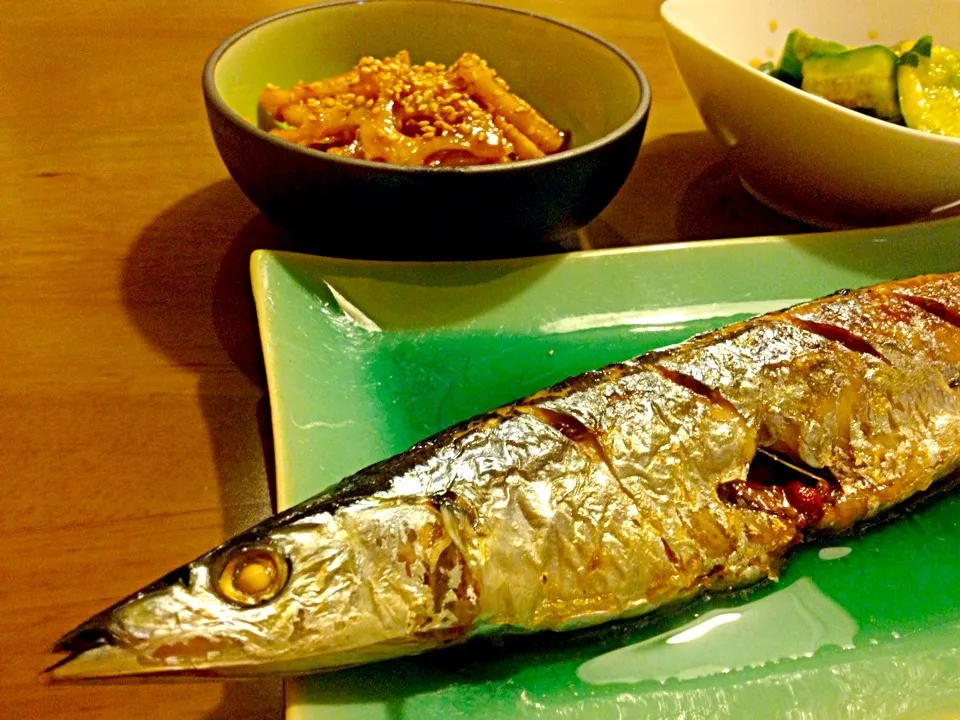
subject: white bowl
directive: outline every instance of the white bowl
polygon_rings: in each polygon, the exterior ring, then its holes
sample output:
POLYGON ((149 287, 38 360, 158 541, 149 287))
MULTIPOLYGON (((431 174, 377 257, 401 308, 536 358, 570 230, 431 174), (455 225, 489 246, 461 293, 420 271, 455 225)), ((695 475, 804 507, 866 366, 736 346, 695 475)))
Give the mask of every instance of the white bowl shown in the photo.
POLYGON ((936 44, 960 49, 960 0, 665 0, 661 8, 665 31, 681 75, 708 129, 729 148, 729 157, 747 189, 764 203, 786 215, 826 228, 889 224, 922 219, 957 210, 960 200, 960 140, 907 129, 845 109, 774 79, 750 67, 750 60, 777 61, 788 32, 799 27, 810 34, 852 45, 887 44, 931 34, 936 44))

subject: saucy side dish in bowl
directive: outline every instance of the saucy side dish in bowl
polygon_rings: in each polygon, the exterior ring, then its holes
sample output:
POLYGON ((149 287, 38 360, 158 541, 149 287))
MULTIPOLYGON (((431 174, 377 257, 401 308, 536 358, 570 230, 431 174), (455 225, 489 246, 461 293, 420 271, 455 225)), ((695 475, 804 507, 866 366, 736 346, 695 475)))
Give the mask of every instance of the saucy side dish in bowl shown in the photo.
POLYGON ((763 202, 786 215, 826 228, 890 224, 932 218, 955 211, 960 198, 960 138, 912 129, 847 108, 756 70, 763 62, 780 63, 788 35, 798 28, 813 37, 850 47, 879 46, 895 47, 931 34, 937 47, 960 47, 960 3, 949 0, 904 4, 889 0, 843 1, 813 0, 801 4, 782 0, 668 0, 660 7, 665 31, 682 77, 709 130, 729 149, 729 158, 747 188, 763 202))
POLYGON ((310 83, 299 82, 290 90, 270 85, 261 93, 258 109, 258 125, 280 139, 342 157, 411 166, 450 167, 512 162, 543 157, 565 149, 570 135, 556 128, 530 105, 510 91, 508 84, 480 57, 466 52, 450 67, 427 60, 423 65, 412 64, 407 50, 392 57, 380 59, 365 56, 351 71, 310 83))
POLYGON ((623 52, 594 35, 546 17, 485 4, 439 0, 380 0, 316 5, 282 13, 249 26, 225 41, 209 58, 202 77, 205 99, 215 143, 230 173, 247 196, 271 218, 297 235, 299 249, 323 253, 385 258, 504 256, 542 252, 595 217, 618 192, 636 160, 650 107, 650 88, 641 70, 623 52), (509 91, 564 134, 565 148, 552 154, 514 162, 446 167, 406 165, 343 156, 290 142, 270 132, 260 100, 265 89, 290 90, 347 74, 365 59, 395 58, 405 50, 412 66, 453 65, 467 52, 509 82, 509 91))

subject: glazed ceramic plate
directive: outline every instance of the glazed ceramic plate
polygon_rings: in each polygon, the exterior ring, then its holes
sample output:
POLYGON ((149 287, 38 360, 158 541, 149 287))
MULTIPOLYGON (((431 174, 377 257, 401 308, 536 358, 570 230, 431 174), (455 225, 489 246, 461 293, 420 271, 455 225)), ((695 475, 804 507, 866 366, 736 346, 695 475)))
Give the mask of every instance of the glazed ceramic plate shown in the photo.
MULTIPOLYGON (((883 230, 670 245, 506 261, 459 264, 369 263, 263 251, 253 254, 252 271, 272 406, 279 504, 286 508, 362 467, 397 452, 452 423, 570 376, 750 315, 836 290, 916 274, 960 269, 960 221, 943 221, 883 230)), ((426 655, 288 682, 288 717, 298 720, 350 718, 695 718, 930 719, 952 717, 960 697, 960 494, 928 501, 909 515, 858 535, 796 551, 779 582, 708 599, 638 621, 609 625, 592 631, 488 638, 426 655)))

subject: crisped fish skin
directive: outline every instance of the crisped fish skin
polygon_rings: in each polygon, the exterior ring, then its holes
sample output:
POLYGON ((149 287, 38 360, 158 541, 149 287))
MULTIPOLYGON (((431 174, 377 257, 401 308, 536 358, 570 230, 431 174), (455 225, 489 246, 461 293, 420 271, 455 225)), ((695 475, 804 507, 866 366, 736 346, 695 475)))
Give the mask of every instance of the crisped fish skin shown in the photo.
POLYGON ((312 672, 424 651, 483 632, 572 628, 643 613, 709 589, 739 587, 776 575, 785 554, 808 530, 841 531, 906 499, 960 467, 960 273, 919 278, 841 294, 750 320, 575 378, 440 433, 400 455, 371 466, 300 506, 281 513, 186 566, 175 580, 155 585, 103 612, 61 640, 58 648, 76 656, 51 672, 53 679, 188 673, 220 675, 312 672), (289 565, 289 581, 268 603, 246 608, 225 601, 216 584, 226 559, 252 545, 273 548, 289 565), (816 473, 815 485, 801 491, 759 481, 752 474, 759 447, 816 473), (823 509, 815 513, 795 502, 798 493, 823 509))
POLYGON ((496 575, 485 573, 484 596, 495 598, 489 623, 517 624, 538 629, 575 626, 642 612, 709 587, 744 583, 765 576, 776 562, 769 548, 787 549, 796 533, 778 518, 720 504, 711 484, 744 476, 753 453, 752 441, 739 417, 663 377, 656 369, 622 364, 531 398, 517 409, 529 413, 541 408, 577 420, 587 433, 576 440, 542 420, 538 440, 550 449, 551 467, 536 470, 528 481, 519 483, 509 474, 492 481, 517 493, 510 515, 497 508, 496 494, 481 506, 480 521, 491 518, 482 532, 484 554, 496 575), (524 547, 525 561, 518 564, 516 546, 524 547))
MULTIPOLYGON (((729 328, 670 350, 660 362, 665 366, 693 377, 726 397, 757 430, 757 444, 778 450, 810 467, 827 469, 839 483, 840 496, 827 510, 820 529, 844 530, 924 489, 960 464, 960 394, 949 385, 956 380, 960 329, 925 311, 910 315, 899 296, 888 305, 903 312, 896 329, 877 323, 870 329, 852 321, 853 307, 869 307, 870 290, 804 305, 729 328), (818 322, 822 331, 830 333, 829 326, 863 334, 855 338, 866 342, 876 354, 849 349, 843 344, 792 324, 806 319, 818 322)), ((940 281, 920 287, 954 303, 940 281)), ((902 294, 913 297, 914 288, 902 294)))
POLYGON ((895 364, 904 356, 915 356, 932 365, 948 380, 955 381, 960 375, 960 334, 957 328, 906 299, 908 293, 899 294, 874 290, 867 290, 856 293, 837 296, 828 303, 809 303, 793 309, 791 313, 795 318, 838 327, 861 339, 883 357, 895 364))

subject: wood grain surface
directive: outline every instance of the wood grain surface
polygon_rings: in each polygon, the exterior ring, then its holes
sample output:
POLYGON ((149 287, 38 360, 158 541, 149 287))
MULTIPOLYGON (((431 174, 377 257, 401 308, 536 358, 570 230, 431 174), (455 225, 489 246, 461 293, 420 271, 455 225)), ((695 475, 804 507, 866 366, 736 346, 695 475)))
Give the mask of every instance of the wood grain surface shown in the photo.
MULTIPOLYGON (((282 689, 278 679, 242 683, 45 687, 37 683, 38 672, 57 658, 46 652, 56 637, 96 611, 271 512, 272 463, 268 405, 247 266, 251 250, 276 245, 276 231, 232 183, 213 146, 203 107, 199 78, 205 59, 224 37, 254 20, 295 5, 281 0, 98 2, 11 2, 0 15, 0 425, 0 538, 3 569, 0 592, 0 718, 151 719, 282 718, 282 689)), ((576 23, 615 42, 637 60, 650 79, 654 101, 643 152, 623 192, 586 232, 590 245, 605 246, 805 230, 763 209, 744 193, 703 126, 678 76, 659 25, 659 0, 529 0, 511 3, 576 23)))

